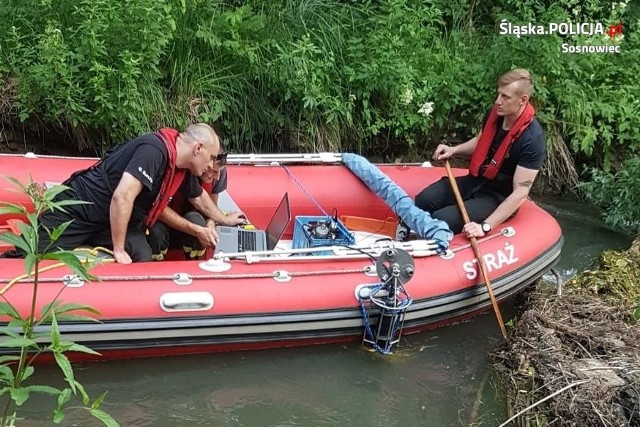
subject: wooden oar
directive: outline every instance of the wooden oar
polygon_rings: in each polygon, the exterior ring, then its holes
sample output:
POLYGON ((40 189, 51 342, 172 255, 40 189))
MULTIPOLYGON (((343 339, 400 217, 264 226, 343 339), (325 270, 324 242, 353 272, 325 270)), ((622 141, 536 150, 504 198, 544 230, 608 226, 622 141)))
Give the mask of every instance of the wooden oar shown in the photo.
MULTIPOLYGON (((504 339, 508 341, 507 333, 499 307, 493 292, 487 269, 479 248, 475 237, 470 237, 470 241, 479 267, 492 303, 494 311, 496 316, 504 339)), ((454 176, 448 160, 445 160, 445 166, 451 187, 454 193, 458 207, 462 215, 465 224, 469 223, 470 220, 454 176)))

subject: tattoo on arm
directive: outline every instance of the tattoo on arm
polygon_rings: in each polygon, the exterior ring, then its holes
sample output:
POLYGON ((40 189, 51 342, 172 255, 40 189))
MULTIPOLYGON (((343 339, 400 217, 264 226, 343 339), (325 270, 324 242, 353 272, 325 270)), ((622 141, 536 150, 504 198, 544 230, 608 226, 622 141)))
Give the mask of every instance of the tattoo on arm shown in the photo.
POLYGON ((524 181, 517 184, 520 185, 518 186, 528 188, 526 187, 531 187, 533 180, 528 180, 524 181))

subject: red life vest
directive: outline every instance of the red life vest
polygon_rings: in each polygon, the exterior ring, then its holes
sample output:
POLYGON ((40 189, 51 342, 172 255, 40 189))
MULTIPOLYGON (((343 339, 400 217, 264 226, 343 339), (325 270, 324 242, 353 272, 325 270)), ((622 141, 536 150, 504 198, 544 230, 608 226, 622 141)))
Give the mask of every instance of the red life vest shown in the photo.
MULTIPOLYGON (((172 199, 169 205, 174 211, 181 215, 185 213, 185 210, 190 209, 186 205, 186 201, 183 192, 177 192, 172 199)), ((214 181, 207 183, 200 181, 200 184, 203 190, 203 194, 210 194, 213 188, 214 181)))
POLYGON ((158 219, 163 210, 168 206, 172 198, 176 193, 181 185, 188 170, 176 168, 177 155, 176 142, 179 133, 177 130, 169 128, 162 128, 155 134, 163 141, 168 153, 168 163, 163 178, 160 190, 145 220, 145 226, 148 228, 152 227, 158 219))
POLYGON ((494 179, 498 172, 512 145, 522 134, 533 120, 535 115, 535 110, 528 102, 526 106, 498 147, 491 160, 485 164, 486 158, 490 147, 497 131, 498 124, 497 105, 492 108, 479 140, 471 158, 469 170, 472 175, 477 177, 481 173, 482 177, 489 179, 494 179))

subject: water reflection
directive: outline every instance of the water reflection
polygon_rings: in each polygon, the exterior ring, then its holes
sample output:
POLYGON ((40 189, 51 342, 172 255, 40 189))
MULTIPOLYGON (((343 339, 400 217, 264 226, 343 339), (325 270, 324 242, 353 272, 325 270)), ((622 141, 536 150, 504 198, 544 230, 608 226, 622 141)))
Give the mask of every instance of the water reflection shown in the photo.
MULTIPOLYGON (((110 390, 103 407, 124 426, 367 426, 440 426, 497 425, 506 418, 503 401, 495 387, 487 353, 502 340, 494 315, 490 312, 464 323, 409 337, 403 341, 403 349, 387 359, 383 359, 360 348, 359 343, 291 349, 90 364, 79 370, 76 375, 94 397, 105 390, 110 390)), ((630 238, 610 231, 602 226, 595 211, 568 200, 540 199, 539 203, 559 219, 565 235, 565 245, 558 269, 564 280, 583 269, 593 267, 601 250, 609 248, 621 249, 629 245, 630 238)), ((19 426, 55 425, 47 420, 54 404, 47 399, 31 399, 22 415, 28 417, 19 426)), ((70 412, 63 426, 101 426, 82 412, 70 412)), ((58 376, 53 366, 38 371, 44 382, 53 383, 58 376)), ((513 308, 508 304, 502 304, 505 321, 513 317, 513 308)))

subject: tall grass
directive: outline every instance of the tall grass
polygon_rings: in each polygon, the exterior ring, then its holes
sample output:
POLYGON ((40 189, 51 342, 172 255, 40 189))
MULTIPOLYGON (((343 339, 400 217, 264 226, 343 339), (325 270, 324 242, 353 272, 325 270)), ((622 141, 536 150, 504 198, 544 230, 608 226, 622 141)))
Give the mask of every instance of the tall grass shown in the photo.
MULTIPOLYGON (((613 167, 620 153, 639 150, 638 83, 640 45, 637 31, 638 7, 596 0, 579 4, 572 0, 494 0, 486 3, 473 0, 382 0, 374 1, 302 0, 246 1, 170 0, 80 0, 5 0, 0 7, 0 70, 4 110, 0 116, 61 129, 75 136, 77 143, 99 152, 131 136, 164 125, 179 127, 197 120, 216 124, 232 149, 239 151, 352 150, 385 158, 425 155, 440 141, 459 142, 477 133, 481 118, 493 100, 497 76, 515 66, 530 68, 536 78, 535 106, 551 140, 550 153, 559 153, 560 165, 576 154, 606 169, 613 167), (569 55, 560 53, 560 43, 601 43, 596 38, 548 36, 518 38, 497 33, 501 18, 517 24, 531 22, 624 22, 625 34, 620 55, 569 55), (433 102, 433 111, 421 107, 433 102)), ((554 180, 568 174, 557 172, 554 180)))

